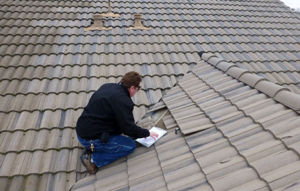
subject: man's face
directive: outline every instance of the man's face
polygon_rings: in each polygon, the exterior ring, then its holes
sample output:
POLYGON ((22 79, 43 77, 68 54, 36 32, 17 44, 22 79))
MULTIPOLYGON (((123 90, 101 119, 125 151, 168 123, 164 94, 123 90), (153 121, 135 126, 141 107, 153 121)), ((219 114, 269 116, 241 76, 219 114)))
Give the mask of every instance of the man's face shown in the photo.
POLYGON ((136 93, 137 92, 139 91, 140 87, 141 86, 135 87, 137 86, 132 86, 128 89, 129 91, 130 97, 133 97, 136 93))

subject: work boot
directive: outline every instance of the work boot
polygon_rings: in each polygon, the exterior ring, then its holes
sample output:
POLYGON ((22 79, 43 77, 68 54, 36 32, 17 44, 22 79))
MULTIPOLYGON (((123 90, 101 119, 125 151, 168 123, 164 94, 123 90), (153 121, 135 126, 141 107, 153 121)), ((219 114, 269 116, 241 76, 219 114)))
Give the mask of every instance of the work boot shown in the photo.
POLYGON ((98 172, 98 167, 93 163, 91 161, 91 155, 90 153, 86 154, 85 153, 81 155, 80 158, 82 163, 85 167, 87 170, 89 174, 96 174, 97 170, 98 172))
POLYGON ((86 147, 83 151, 83 155, 86 154, 91 154, 93 152, 89 149, 86 149, 86 147))

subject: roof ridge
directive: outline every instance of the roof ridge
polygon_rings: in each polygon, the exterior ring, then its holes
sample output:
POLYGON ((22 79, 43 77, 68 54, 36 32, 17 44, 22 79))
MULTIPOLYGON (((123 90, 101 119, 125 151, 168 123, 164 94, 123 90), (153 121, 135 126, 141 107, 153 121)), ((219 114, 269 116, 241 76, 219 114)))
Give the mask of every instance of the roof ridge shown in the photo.
POLYGON ((248 85, 265 94, 284 105, 290 108, 300 114, 300 95, 292 92, 287 88, 283 87, 255 74, 254 74, 247 70, 241 68, 234 64, 229 63, 215 55, 210 53, 202 53, 201 58, 211 65, 227 74, 236 79, 248 85))
MULTIPOLYGON (((23 27, 26 28, 31 28, 36 30, 42 28, 51 28, 55 29, 64 28, 64 29, 69 28, 75 28, 80 30, 81 29, 87 26, 86 25, 86 24, 75 25, 69 26, 71 25, 36 25, 38 26, 21 24, 19 25, 2 25, 2 28, 14 28, 12 27, 19 28, 23 27)), ((151 23, 147 26, 154 28, 152 29, 169 28, 182 28, 186 29, 195 28, 199 29, 202 28, 210 28, 235 29, 239 29, 242 27, 234 26, 196 26, 198 25, 184 26, 184 25, 173 27, 175 26, 170 25, 168 26, 155 23, 151 23)), ((256 26, 255 25, 251 26, 243 27, 243 29, 270 29, 275 30, 273 29, 281 30, 285 29, 298 31, 299 29, 295 26, 294 26, 283 28, 280 26, 256 26)), ((121 23, 121 24, 118 23, 113 25, 114 28, 119 28, 121 29, 128 26, 126 22, 125 24, 121 23)), ((0 34, 3 35, 7 33, 7 30, 0 34)), ((109 33, 110 36, 116 34, 112 33, 109 33)), ((74 33, 68 33, 71 34, 76 34, 76 32, 72 32, 74 33)), ((277 22, 273 25, 278 24, 277 22)), ((121 34, 123 33, 118 33, 121 34)))
MULTIPOLYGON (((211 44, 217 42, 205 42, 185 41, 177 41, 179 42, 173 41, 156 42, 154 41, 148 42, 134 41, 136 42, 130 41, 119 41, 111 42, 107 41, 105 42, 101 42, 102 45, 117 45, 121 44, 122 45, 126 44, 131 45, 152 45, 156 44, 160 45, 179 44, 189 45, 191 44, 195 45, 200 44, 211 44)), ((73 45, 77 46, 82 44, 82 42, 53 42, 31 42, 25 43, 27 42, 22 42, 18 43, 9 41, 11 42, 7 42, 1 43, 1 46, 17 46, 24 45, 22 46, 36 45, 34 46, 41 45, 73 45)), ((259 41, 255 42, 255 41, 248 42, 244 41, 239 42, 235 41, 225 42, 227 41, 221 41, 223 42, 218 42, 218 44, 259 44, 267 45, 282 44, 294 44, 298 45, 300 43, 296 42, 263 42, 259 41)), ((100 43, 96 41, 88 41, 83 43, 85 43, 85 45, 97 45, 100 43)), ((289 51, 294 52, 298 52, 297 50, 293 50, 289 49, 289 51)), ((276 51, 280 52, 280 49, 276 51)), ((248 51, 251 52, 256 52, 254 51, 248 51)), ((265 50, 264 52, 269 52, 265 50)), ((4 36, 6 35, 2 35, 0 36, 4 36)), ((14 35, 17 36, 19 35, 14 35)), ((244 51, 239 51, 242 52, 244 51)))
MULTIPOLYGON (((91 37, 100 36, 96 33, 76 34, 44 34, 42 33, 38 34, 30 33, 25 34, 19 33, 11 34, 13 33, 5 33, 1 34, 0 32, 0 36, 2 36, 6 37, 11 36, 13 37, 18 36, 22 37, 27 36, 31 37, 36 36, 40 37, 43 36, 60 36, 58 37, 71 36, 77 37, 82 36, 87 37, 91 37)), ((287 37, 300 36, 300 35, 296 34, 275 34, 277 35, 271 34, 249 34, 251 33, 245 34, 231 34, 221 33, 219 34, 214 34, 214 36, 253 36, 258 37, 256 36, 268 37, 272 36, 287 37)), ((165 36, 181 36, 179 37, 189 36, 189 34, 181 33, 183 34, 169 33, 162 33, 156 35, 165 36)), ((100 35, 107 37, 108 36, 120 36, 121 38, 122 34, 121 33, 117 34, 104 34, 106 33, 100 35)), ((210 33, 205 33, 205 32, 200 35, 196 34, 194 34, 198 37, 199 36, 210 35, 210 33)), ((139 35, 144 36, 152 36, 152 34, 147 33, 139 34, 139 35)), ((131 34, 127 34, 127 36, 136 36, 136 34, 132 33, 131 34)), ((290 43, 290 42, 282 41, 280 42, 283 43, 290 43)), ((240 41, 245 43, 249 41, 240 41)), ((256 41, 253 43, 257 43, 261 41, 256 41)), ((299 43, 297 42, 292 42, 293 43, 299 43)), ((209 43, 208 41, 207 45, 209 43)), ((30 27, 32 26, 27 26, 30 27)), ((219 27, 214 27, 217 28, 219 27)), ((232 41, 227 41, 230 42, 232 41)))
MULTIPOLYGON (((16 6, 23 6, 21 7, 28 6, 33 7, 46 8, 51 7, 51 8, 55 7, 59 7, 72 8, 76 6, 76 7, 81 8, 90 8, 91 5, 64 5, 64 6, 56 4, 51 5, 49 4, 42 5, 36 4, 31 5, 27 4, 21 5, 23 4, 5 4, 5 3, 0 5, 9 7, 16 6)), ((250 12, 264 12, 261 10, 255 9, 253 8, 260 7, 268 7, 277 8, 281 10, 269 10, 266 12, 282 12, 286 13, 286 12, 290 13, 290 10, 280 5, 276 6, 264 6, 261 4, 254 5, 252 3, 249 10, 249 8, 243 10, 250 12)), ((241 8, 245 7, 243 5, 239 5, 231 4, 231 5, 223 3, 221 4, 216 4, 216 3, 213 5, 230 7, 229 8, 225 10, 236 11, 240 11, 231 7, 234 7, 241 8)), ((222 8, 223 7, 218 8, 206 7, 203 6, 211 6, 211 2, 202 2, 202 9, 205 10, 221 10, 222 8)), ((191 7, 179 7, 173 8, 179 10, 181 10, 179 8, 186 10, 195 10, 198 8, 193 6, 191 7)), ((164 3, 160 2, 155 2, 157 3, 153 6, 149 6, 150 8, 161 9, 163 10, 163 8, 159 6, 156 6, 156 4, 165 4, 169 3, 170 4, 169 2, 164 3)), ((120 14, 133 13, 133 11, 129 10, 125 10, 127 11, 119 11, 118 14, 120 14)), ((132 7, 133 6, 127 5, 123 5, 122 7, 131 9, 132 7)), ((102 8, 102 6, 97 5, 93 5, 93 7, 97 9, 102 8)), ((142 9, 142 6, 140 6, 136 4, 136 8, 138 8, 142 9)), ((89 13, 95 13, 98 11, 92 11, 89 13)), ((115 9, 120 7, 122 6, 115 6, 115 9)), ((195 3, 194 5, 199 5, 199 3, 195 3)), ((183 5, 183 3, 179 3, 179 5, 183 5)), ((49 12, 56 13, 52 11, 51 11, 47 11, 49 12)), ((153 4, 154 3, 149 3, 149 5, 153 4)), ((72 13, 76 13, 74 12, 69 12, 72 13)), ((57 13, 61 13, 63 12, 59 12, 57 13)), ((140 2, 143 3, 145 2, 140 2)))
MULTIPOLYGON (((44 17, 28 17, 30 16, 22 18, 22 20, 49 20, 54 21, 52 20, 67 21, 89 21, 92 19, 90 18, 85 17, 79 18, 73 18, 67 17, 63 18, 49 17, 50 16, 44 17)), ((226 19, 214 19, 210 18, 204 19, 197 19, 193 18, 189 19, 177 19, 173 18, 169 17, 171 18, 150 18, 151 21, 174 21, 178 22, 189 21, 223 21, 226 19)), ((31 14, 41 13, 39 14, 48 13, 61 14, 65 14, 64 12, 44 11, 1 11, 0 9, 0 12, 11 13, 24 13, 28 14, 33 13, 31 14)), ((245 18, 244 22, 257 23, 299 23, 298 20, 293 22, 289 21, 264 21, 250 20, 245 16, 241 16, 242 18, 245 17, 245 18)), ((132 21, 135 19, 122 17, 114 18, 109 18, 105 17, 105 20, 109 20, 128 21, 132 21)), ((291 17, 287 16, 286 17, 280 16, 275 16, 271 15, 273 16, 267 16, 267 18, 285 18, 296 19, 295 17, 291 17)), ((15 17, 4 17, 1 19, 8 20, 18 20, 21 18, 15 17)), ((264 16, 254 16, 256 19, 256 17, 260 18, 264 18, 264 16)), ((68 13, 71 14, 77 14, 77 12, 72 12, 72 11, 68 13)), ((229 14, 227 14, 218 14, 221 16, 225 16, 229 14)), ((153 13, 149 13, 149 15, 156 15, 153 13)), ((96 11, 94 12, 91 13, 97 14, 98 12, 96 11)), ((88 12, 84 12, 82 13, 89 14, 89 12, 88 12)), ((205 15, 214 15, 212 14, 202 14, 205 15)), ((237 19, 233 21, 240 21, 237 19)), ((10 25, 5 25, 8 26, 12 26, 10 25)), ((122 14, 126 14, 125 12, 122 14)))

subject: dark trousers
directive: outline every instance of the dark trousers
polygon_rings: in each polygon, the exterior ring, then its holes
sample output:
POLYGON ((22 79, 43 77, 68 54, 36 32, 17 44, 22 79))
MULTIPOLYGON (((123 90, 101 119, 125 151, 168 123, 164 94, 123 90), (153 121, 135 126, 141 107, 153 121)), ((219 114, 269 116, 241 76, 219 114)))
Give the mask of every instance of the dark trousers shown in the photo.
POLYGON ((128 137, 120 135, 111 135, 107 143, 102 143, 99 139, 91 140, 87 140, 83 139, 78 136, 77 136, 79 141, 86 149, 90 149, 92 143, 94 146, 94 150, 91 157, 93 162, 97 167, 101 167, 111 163, 116 160, 120 158, 128 155, 134 151, 136 147, 135 141, 128 137))

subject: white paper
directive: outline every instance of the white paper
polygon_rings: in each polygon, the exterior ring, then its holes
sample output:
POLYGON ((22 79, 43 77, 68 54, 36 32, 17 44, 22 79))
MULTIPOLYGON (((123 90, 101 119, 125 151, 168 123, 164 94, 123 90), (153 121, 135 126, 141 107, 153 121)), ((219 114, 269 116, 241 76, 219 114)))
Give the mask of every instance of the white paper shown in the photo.
POLYGON ((158 134, 159 136, 155 139, 149 136, 149 137, 144 138, 140 138, 136 139, 136 141, 143 145, 147 147, 149 147, 162 137, 164 135, 168 132, 167 131, 157 127, 152 127, 150 130, 150 132, 154 132, 158 134))

